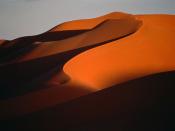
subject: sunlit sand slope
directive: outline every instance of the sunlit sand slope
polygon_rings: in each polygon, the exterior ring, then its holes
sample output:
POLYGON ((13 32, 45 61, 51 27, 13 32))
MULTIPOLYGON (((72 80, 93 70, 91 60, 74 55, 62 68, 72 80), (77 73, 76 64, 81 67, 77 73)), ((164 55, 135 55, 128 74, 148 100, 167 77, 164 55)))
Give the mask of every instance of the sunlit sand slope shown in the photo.
POLYGON ((88 19, 77 20, 66 22, 57 26, 50 30, 50 32, 60 31, 71 30, 85 30, 94 28, 96 26, 107 19, 126 19, 130 18, 128 19, 132 18, 132 19, 135 17, 129 14, 118 12, 114 12, 103 16, 102 16, 94 18, 88 19))
POLYGON ((151 74, 175 70, 175 41, 174 37, 175 31, 175 26, 173 26, 175 22, 175 17, 170 15, 145 15, 141 16, 137 16, 135 17, 143 22, 143 23, 139 30, 134 34, 119 40, 114 41, 104 45, 87 51, 77 56, 65 64, 64 71, 74 80, 78 82, 82 83, 88 86, 100 89, 120 83, 126 81, 151 74))
MULTIPOLYGON (((9 116, 14 115, 23 114, 35 111, 40 110, 46 107, 53 106, 57 104, 71 100, 94 91, 94 89, 90 87, 82 85, 81 83, 73 82, 68 75, 64 73, 63 68, 64 64, 72 58, 82 52, 87 50, 127 36, 130 35, 138 30, 142 23, 142 22, 138 20, 132 15, 121 13, 113 13, 108 15, 100 17, 100 22, 91 29, 87 29, 82 32, 78 32, 66 31, 59 31, 51 33, 49 31, 43 34, 35 36, 25 37, 20 38, 13 40, 6 44, 4 44, 2 48, 2 59, 0 67, 1 79, 0 83, 1 87, 0 98, 3 99, 2 104, 7 113, 2 113, 2 115, 9 116), (33 103, 36 99, 45 101, 41 104, 40 101, 33 103), (6 102, 5 99, 10 99, 6 102)), ((99 18, 94 18, 89 21, 83 20, 83 25, 88 25, 99 19, 99 18)), ((68 22, 70 23, 66 25, 71 25, 73 22, 68 22)))
POLYGON ((175 15, 134 15, 123 13, 115 12, 106 15, 91 19, 77 20, 63 23, 42 34, 22 37, 11 41, 0 40, 0 119, 2 122, 4 130, 44 130, 48 131, 65 130, 125 130, 168 130, 172 128, 173 124, 171 124, 173 111, 174 99, 173 88, 175 85, 174 79, 175 73, 175 40, 174 36, 175 32, 175 15))

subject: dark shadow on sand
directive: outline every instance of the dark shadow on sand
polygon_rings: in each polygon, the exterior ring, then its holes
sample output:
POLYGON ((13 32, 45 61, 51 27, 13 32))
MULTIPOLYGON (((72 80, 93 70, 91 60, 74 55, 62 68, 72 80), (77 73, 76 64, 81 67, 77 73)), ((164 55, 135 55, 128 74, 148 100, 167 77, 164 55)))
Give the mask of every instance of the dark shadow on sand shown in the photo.
POLYGON ((16 58, 21 55, 23 55, 27 53, 33 49, 37 47, 37 45, 33 45, 34 42, 41 42, 56 41, 65 39, 78 35, 87 31, 87 30, 71 30, 69 31, 65 31, 51 32, 47 32, 43 34, 34 36, 29 36, 23 37, 7 42, 9 43, 2 44, 5 46, 0 46, 0 64, 16 58))
POLYGON ((111 131, 116 130, 129 131, 133 130, 138 131, 146 131, 150 130, 159 131, 171 131, 175 129, 174 120, 175 122, 174 113, 175 115, 174 108, 175 101, 174 90, 175 84, 174 80, 175 76, 175 72, 167 72, 148 76, 121 84, 113 86, 98 92, 81 97, 70 102, 58 105, 52 108, 47 109, 17 118, 6 121, 2 123, 8 125, 5 129, 20 130, 24 130, 28 131, 35 130, 51 131, 64 130, 81 130, 88 130, 103 131, 109 130, 111 131))
POLYGON ((65 63, 73 57, 89 49, 114 41, 130 35, 131 34, 127 34, 127 35, 116 39, 112 39, 101 43, 96 43, 93 45, 87 46, 80 48, 64 52, 49 56, 35 59, 28 61, 17 63, 8 64, 2 65, 0 67, 0 99, 5 99, 16 96, 21 95, 22 95, 29 92, 30 91, 34 91, 42 88, 42 86, 41 85, 54 75, 57 73, 62 72, 62 69, 65 63), (39 80, 36 81, 35 78, 36 80, 39 76, 39 80))

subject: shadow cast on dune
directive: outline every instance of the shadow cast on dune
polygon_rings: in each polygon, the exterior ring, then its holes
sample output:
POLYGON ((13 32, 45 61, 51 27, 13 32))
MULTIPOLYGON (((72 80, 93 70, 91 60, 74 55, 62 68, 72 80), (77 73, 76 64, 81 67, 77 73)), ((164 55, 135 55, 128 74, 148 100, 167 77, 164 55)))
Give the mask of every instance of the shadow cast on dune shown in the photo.
POLYGON ((4 66, 1 66, 0 71, 1 77, 0 75, 1 82, 0 80, 1 89, 0 87, 1 92, 0 93, 1 99, 7 98, 18 95, 23 94, 26 92, 32 91, 40 89, 41 88, 35 87, 38 86, 38 83, 45 81, 50 78, 50 77, 56 73, 62 72, 62 68, 65 62, 67 61, 74 56, 85 50, 86 50, 86 48, 84 49, 79 49, 72 51, 65 52, 54 55, 36 59, 24 62, 17 63, 13 64, 9 64, 4 66), (36 78, 41 77, 38 79, 36 78))
POLYGON ((47 32, 40 35, 32 36, 28 36, 19 38, 11 41, 7 43, 0 47, 0 63, 2 64, 6 62, 8 62, 14 59, 24 55, 28 53, 41 44, 43 44, 45 43, 43 42, 54 41, 59 41, 73 37, 78 36, 79 36, 83 38, 83 35, 80 34, 85 34, 88 36, 83 44, 88 45, 89 43, 94 44, 100 43, 104 41, 109 41, 110 39, 114 39, 126 36, 127 35, 135 32, 141 25, 141 21, 135 20, 119 19, 121 20, 114 20, 110 19, 112 20, 107 20, 103 21, 97 25, 93 28, 89 30, 75 30, 51 32, 47 32), (41 43, 39 44, 33 44, 38 42, 41 43), (99 37, 94 37, 94 36, 98 36, 99 37))
POLYGON ((49 32, 36 36, 35 41, 43 42, 54 41, 66 39, 74 36, 79 35, 88 31, 90 30, 69 30, 67 31, 61 31, 53 32, 49 32))
MULTIPOLYGON (((6 64, 2 64, 0 67, 0 75, 1 73, 0 80, 1 78, 0 85, 1 85, 0 92, 0 98, 2 99, 16 96, 21 95, 23 95, 23 93, 27 93, 28 91, 32 91, 37 90, 42 88, 42 84, 41 86, 39 85, 46 81, 50 78, 57 73, 62 72, 63 66, 65 63, 73 57, 80 53, 92 48, 123 38, 128 36, 135 32, 140 26, 140 22, 137 21, 137 22, 133 24, 137 26, 136 27, 132 27, 121 33, 122 27, 118 29, 119 28, 113 29, 115 31, 109 35, 104 34, 99 31, 101 30, 105 30, 104 26, 105 27, 111 27, 113 24, 120 23, 118 26, 119 26, 124 23, 124 25, 129 22, 125 21, 121 20, 122 21, 117 21, 111 20, 113 21, 106 21, 100 24, 93 33, 97 34, 101 33, 100 34, 105 37, 101 37, 97 39, 94 38, 93 34, 89 33, 88 38, 88 39, 83 42, 82 42, 84 46, 77 47, 77 49, 69 49, 69 51, 67 51, 39 58, 34 59, 27 61, 16 63, 6 64)), ((52 33, 53 37, 57 35, 57 33, 52 33)), ((106 30, 110 33, 110 28, 106 30)))
POLYGON ((41 76, 40 80, 35 81, 38 83, 41 83, 49 78, 56 73, 58 73, 63 69, 63 65, 70 59, 80 53, 85 51, 86 50, 105 44, 105 43, 113 41, 114 40, 109 40, 111 41, 107 41, 93 45, 77 49, 70 51, 65 52, 54 55, 49 56, 28 61, 24 62, 16 63, 12 64, 8 64, 0 67, 0 75, 1 73, 0 79, 1 79, 0 83, 1 87, 0 90, 0 95, 1 99, 4 98, 8 98, 14 96, 19 95, 32 90, 37 90, 39 89, 35 87, 39 85, 37 84, 32 82, 32 85, 30 85, 30 82, 34 80, 36 78, 40 76, 41 76), (49 76, 47 72, 51 72, 49 76), (30 70, 29 72, 24 72, 27 71, 30 70), (54 70, 56 69, 57 71, 54 70), (47 73, 47 77, 46 75, 47 73))
POLYGON ((0 48, 0 63, 2 63, 13 59, 18 57, 18 56, 27 54, 30 51, 37 47, 36 43, 35 45, 32 43, 37 42, 43 42, 59 40, 68 39, 66 38, 72 37, 78 35, 87 31, 88 30, 69 30, 67 31, 49 32, 44 33, 39 35, 33 36, 29 36, 23 37, 13 40, 12 41, 3 43, 2 47, 1 45, 0 48))
POLYGON ((174 114, 173 104, 174 98, 173 89, 175 85, 174 81, 175 75, 175 71, 169 72, 156 74, 141 78, 117 85, 111 87, 95 93, 85 96, 79 98, 69 102, 55 106, 56 107, 46 109, 44 110, 20 117, 15 118, 10 120, 4 121, 4 124, 11 125, 4 128, 6 129, 21 130, 41 130, 45 131, 50 130, 54 131, 59 130, 120 130, 124 131, 133 130, 151 130, 162 131, 167 130, 169 131, 175 128, 173 121, 174 121, 173 113, 174 114))
POLYGON ((121 13, 112 13, 104 16, 92 19, 68 22, 61 24, 42 34, 34 36, 28 36, 9 41, 0 44, 0 123, 1 121, 0 130, 24 130, 28 131, 35 130, 49 131, 66 130, 76 131, 81 130, 109 130, 126 131, 130 130, 139 131, 146 131, 150 130, 159 131, 170 131, 175 129, 174 120, 174 104, 175 98, 174 93, 175 63, 173 58, 174 54, 174 45, 173 47, 174 37, 170 34, 174 34, 174 16, 164 16, 154 15, 150 16, 140 15, 133 15, 121 13), (70 68, 64 68, 70 61, 76 66, 67 66, 70 68), (76 75, 72 75, 65 70, 74 71, 76 75), (99 83, 93 85, 94 80, 98 80, 99 83), (84 80, 76 78, 85 78, 84 80), (138 74, 138 78, 134 76, 138 74))
POLYGON ((27 36, 15 39, 11 41, 5 42, 4 41, 0 47, 0 63, 3 63, 9 61, 18 57, 22 55, 24 55, 31 51, 39 45, 33 43, 35 43, 36 42, 44 44, 44 43, 41 42, 56 41, 67 39, 71 37, 73 37, 79 35, 88 31, 91 31, 99 27, 108 20, 104 20, 106 21, 103 21, 95 27, 91 29, 83 30, 67 30, 51 32, 47 32, 39 35, 31 36, 27 36))

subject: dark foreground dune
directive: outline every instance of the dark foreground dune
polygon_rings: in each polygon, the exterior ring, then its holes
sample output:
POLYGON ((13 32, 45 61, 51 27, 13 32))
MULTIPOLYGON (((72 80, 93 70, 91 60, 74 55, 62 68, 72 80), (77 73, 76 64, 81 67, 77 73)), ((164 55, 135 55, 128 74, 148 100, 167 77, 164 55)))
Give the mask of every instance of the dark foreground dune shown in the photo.
POLYGON ((125 83, 113 86, 98 92, 81 97, 75 100, 70 101, 65 103, 56 105, 51 108, 47 108, 43 110, 20 117, 15 118, 7 120, 2 123, 7 130, 18 130, 22 129, 29 130, 41 130, 45 131, 50 130, 54 131, 61 130, 127 130, 142 130, 147 131, 152 129, 153 130, 162 131, 175 129, 174 121, 175 119, 173 115, 174 113, 174 87, 175 85, 174 80, 175 76, 175 72, 167 72, 153 75, 130 81, 125 83))
POLYGON ((174 79, 175 77, 175 37, 174 39, 175 30, 174 26, 175 20, 175 15, 134 15, 115 12, 97 18, 72 21, 61 24, 42 34, 34 36, 26 36, 10 41, 0 41, 0 130, 33 130, 53 131, 62 130, 120 130, 124 131, 133 130, 148 130, 167 131, 175 129, 173 115, 175 115, 173 105, 175 105, 174 89, 175 83, 174 79))

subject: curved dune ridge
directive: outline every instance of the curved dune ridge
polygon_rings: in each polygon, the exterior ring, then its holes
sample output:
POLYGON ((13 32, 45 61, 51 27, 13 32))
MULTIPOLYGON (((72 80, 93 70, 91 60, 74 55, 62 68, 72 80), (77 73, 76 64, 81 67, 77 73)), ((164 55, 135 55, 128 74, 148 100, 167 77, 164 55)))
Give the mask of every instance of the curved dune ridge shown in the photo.
POLYGON ((123 39, 111 42, 102 46, 89 50, 77 56, 71 60, 64 66, 64 70, 70 77, 76 81, 86 84, 87 86, 91 86, 95 88, 100 89, 120 83, 126 81, 147 75, 162 72, 170 71, 175 70, 175 59, 174 61, 175 54, 174 49, 175 51, 175 38, 174 40, 175 28, 172 26, 175 22, 175 18, 171 16, 163 15, 150 15, 146 16, 136 16, 139 20, 143 21, 142 27, 134 34, 123 39))
POLYGON ((95 18, 88 19, 76 20, 70 22, 66 22, 57 26, 50 30, 50 32, 60 31, 71 30, 83 30, 92 29, 99 24, 104 21, 108 19, 131 19, 129 18, 133 19, 135 17, 132 15, 120 12, 113 12, 111 13, 110 13, 106 15, 95 18))
MULTIPOLYGON (((114 122, 114 126, 116 121, 124 121, 118 125, 116 129, 122 129, 120 125, 133 129, 135 127, 129 127, 130 119, 134 109, 137 109, 138 115, 142 113, 145 118, 146 115, 142 111, 147 108, 152 114, 151 106, 159 101, 160 106, 154 106, 155 110, 162 111, 165 103, 162 102, 162 95, 165 101, 170 102, 169 96, 172 99, 171 91, 174 83, 173 81, 175 66, 175 38, 174 40, 175 29, 174 25, 175 21, 175 15, 134 15, 118 12, 114 12, 109 14, 95 18, 90 19, 78 20, 63 23, 42 34, 31 36, 22 37, 11 41, 0 41, 0 108, 0 118, 4 123, 12 126, 8 129, 34 129, 54 130, 71 128, 83 130, 82 122, 84 124, 88 122, 91 126, 88 128, 92 128, 94 123, 99 128, 100 122, 109 125, 114 122), (129 110, 127 114, 120 113, 125 109, 125 105, 129 110), (93 109, 95 105, 102 102, 97 109, 93 109), (139 99, 146 101, 140 105, 139 99), (71 122, 64 122, 70 118, 71 122), (86 106, 82 103, 89 102, 86 106), (74 117, 78 122, 73 122, 74 117), (109 118, 109 123, 104 119, 109 118), (56 124, 56 121, 60 122, 60 125, 56 124), (26 125, 30 122, 30 128, 26 125), (140 109, 139 105, 144 107, 140 109), (116 103, 112 101, 112 97, 116 103), (133 108, 130 104, 134 104, 133 108), (115 121, 111 120, 115 117, 115 121), (21 127, 19 123, 23 123, 21 127)), ((136 126, 140 121, 134 120, 136 126)))

